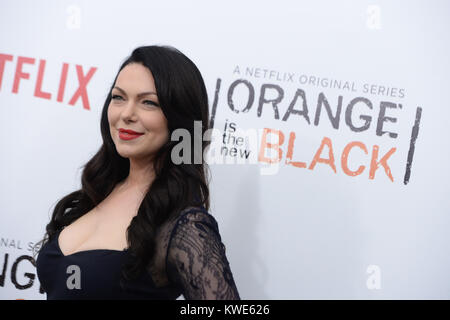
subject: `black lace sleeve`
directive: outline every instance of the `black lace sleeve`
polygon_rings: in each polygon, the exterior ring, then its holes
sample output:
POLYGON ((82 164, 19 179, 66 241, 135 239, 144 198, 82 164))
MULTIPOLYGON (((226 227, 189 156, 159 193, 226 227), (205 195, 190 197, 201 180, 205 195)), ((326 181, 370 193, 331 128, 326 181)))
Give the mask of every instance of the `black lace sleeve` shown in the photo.
POLYGON ((225 246, 222 242, 220 236, 217 222, 214 217, 205 210, 198 209, 181 215, 178 219, 172 231, 167 250, 166 268, 169 279, 181 287, 183 291, 183 295, 186 300, 241 300, 225 253, 225 246))

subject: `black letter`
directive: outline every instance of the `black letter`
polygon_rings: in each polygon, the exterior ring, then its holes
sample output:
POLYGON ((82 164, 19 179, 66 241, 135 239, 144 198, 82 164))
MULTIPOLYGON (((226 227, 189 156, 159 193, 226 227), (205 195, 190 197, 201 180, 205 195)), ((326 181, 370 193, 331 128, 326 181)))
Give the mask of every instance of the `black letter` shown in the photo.
MULTIPOLYGON (((386 131, 382 131, 383 123, 383 122, 388 121, 395 123, 396 123, 397 119, 395 118, 389 117, 385 117, 385 111, 386 107, 392 108, 396 108, 397 106, 395 103, 387 102, 382 101, 380 104, 380 108, 377 125, 376 132, 376 133, 379 137, 385 133, 389 133, 390 138, 396 138, 398 134, 396 133, 386 131)), ((401 109, 403 105, 399 104, 399 108, 401 109)))
POLYGON ((17 289, 25 289, 30 288, 33 284, 35 277, 35 275, 30 273, 24 273, 24 276, 30 279, 28 283, 24 285, 20 285, 17 281, 16 277, 17 269, 18 264, 23 260, 27 260, 29 261, 35 266, 34 258, 33 260, 30 256, 23 255, 18 258, 15 262, 12 267, 11 274, 11 280, 17 289))
POLYGON ((262 107, 264 103, 266 103, 271 102, 274 110, 275 115, 275 119, 279 119, 278 106, 277 108, 278 103, 282 100, 284 96, 284 92, 282 88, 280 86, 272 84, 263 84, 261 88, 261 91, 259 101, 258 109, 257 113, 258 117, 260 117, 262 112, 262 107), (266 88, 269 88, 276 89, 278 93, 278 97, 275 98, 270 100, 266 100, 265 98, 265 94, 266 88))
POLYGON ((235 112, 236 113, 240 113, 238 112, 240 111, 235 109, 234 104, 232 100, 232 96, 234 91, 234 89, 237 85, 242 83, 246 85, 249 91, 249 95, 247 103, 247 106, 241 111, 244 112, 248 112, 250 109, 253 103, 254 99, 254 89, 252 85, 249 81, 242 79, 238 79, 232 83, 228 91, 228 104, 231 110, 235 112))
POLYGON ((290 114, 290 113, 295 114, 301 115, 305 118, 309 125, 310 121, 308 115, 308 109, 306 101, 305 92, 301 89, 297 89, 297 90, 292 101, 289 106, 282 120, 285 121, 289 118, 290 114), (293 109, 293 108, 296 103, 297 99, 299 95, 302 97, 302 102, 303 100, 302 106, 302 110, 297 110, 293 109))
POLYGON ((371 109, 373 108, 371 102, 367 99, 363 97, 357 97, 350 101, 350 102, 348 106, 347 105, 346 113, 345 117, 346 123, 350 128, 352 131, 356 132, 360 132, 366 130, 370 127, 371 119, 371 117, 366 115, 360 115, 360 119, 361 119, 365 120, 365 124, 361 127, 355 127, 352 123, 352 119, 351 119, 353 107, 356 103, 360 101, 363 102, 371 109))
POLYGON ((318 125, 321 111, 321 107, 323 103, 324 104, 329 118, 332 124, 333 128, 338 129, 339 127, 340 116, 342 105, 342 96, 338 96, 338 106, 336 112, 336 116, 333 117, 333 115, 329 104, 324 94, 321 92, 319 95, 318 103, 316 111, 315 119, 314 123, 316 126, 318 125))
POLYGON ((419 106, 416 110, 416 116, 414 125, 412 129, 411 137, 410 146, 408 153, 406 170, 404 180, 404 184, 406 185, 409 181, 410 176, 411 172, 411 166, 412 164, 415 147, 415 145, 419 130, 419 126, 421 117, 422 110, 419 106))

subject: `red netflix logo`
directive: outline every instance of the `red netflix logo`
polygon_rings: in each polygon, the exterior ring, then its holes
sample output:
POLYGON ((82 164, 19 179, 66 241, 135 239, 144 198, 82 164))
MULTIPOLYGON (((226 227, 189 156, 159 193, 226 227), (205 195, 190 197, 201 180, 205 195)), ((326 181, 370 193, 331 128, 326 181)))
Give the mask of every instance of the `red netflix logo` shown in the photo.
MULTIPOLYGON (((72 95, 68 103, 71 105, 75 105, 79 98, 81 98, 84 109, 90 110, 90 106, 87 91, 87 85, 95 72, 98 68, 91 67, 85 76, 82 65, 75 65, 79 85, 77 90, 72 95)), ((30 74, 23 71, 23 64, 35 64, 36 59, 22 56, 18 56, 14 76, 14 80, 12 89, 12 93, 18 93, 21 80, 30 78, 30 74)), ((34 92, 34 96, 50 100, 53 95, 49 92, 43 91, 42 86, 45 70, 46 60, 40 59, 37 74, 34 92)), ((58 88, 56 101, 63 102, 69 66, 69 63, 63 63, 58 88)), ((13 56, 11 55, 0 53, 0 90, 1 90, 4 71, 6 62, 13 61, 13 56)))

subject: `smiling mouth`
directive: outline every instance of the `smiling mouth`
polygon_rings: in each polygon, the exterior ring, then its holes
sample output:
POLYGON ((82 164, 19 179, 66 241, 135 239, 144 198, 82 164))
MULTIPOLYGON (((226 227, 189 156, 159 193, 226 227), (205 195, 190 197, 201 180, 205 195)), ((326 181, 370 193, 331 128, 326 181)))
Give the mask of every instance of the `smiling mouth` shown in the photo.
POLYGON ((123 133, 134 134, 144 134, 140 132, 135 132, 134 130, 128 129, 119 128, 118 131, 123 133))
POLYGON ((129 140, 141 137, 144 134, 135 134, 119 131, 119 138, 123 140, 129 140))
POLYGON ((141 135, 144 133, 132 133, 123 131, 119 131, 119 133, 127 135, 141 135))

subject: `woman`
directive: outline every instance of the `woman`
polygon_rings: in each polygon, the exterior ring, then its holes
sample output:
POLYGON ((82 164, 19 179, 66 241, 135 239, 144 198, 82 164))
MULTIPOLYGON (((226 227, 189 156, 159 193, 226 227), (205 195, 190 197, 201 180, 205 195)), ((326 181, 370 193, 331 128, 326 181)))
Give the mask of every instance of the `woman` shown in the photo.
MULTIPOLYGON (((105 102, 101 117, 101 132, 104 144, 84 167, 81 180, 82 188, 66 196, 56 204, 51 220, 48 224, 36 264, 38 277, 48 299, 177 299, 182 293, 185 299, 240 299, 226 256, 216 220, 209 212, 209 189, 205 173, 208 164, 194 162, 195 153, 183 150, 183 159, 190 158, 180 164, 176 147, 179 141, 171 141, 171 133, 178 128, 186 129, 194 138, 194 121, 201 121, 203 135, 208 128, 209 115, 207 94, 203 78, 194 63, 177 49, 169 46, 146 46, 136 48, 121 66, 105 102)), ((203 152, 209 144, 200 137, 203 152)))

